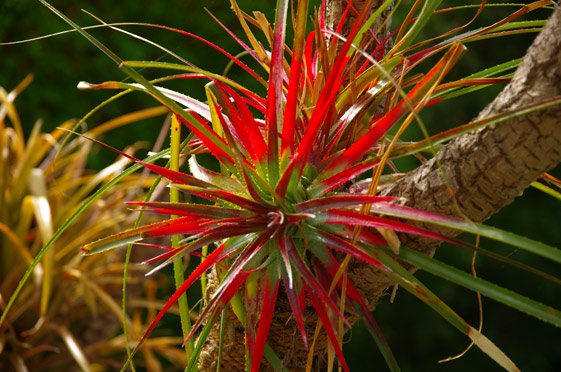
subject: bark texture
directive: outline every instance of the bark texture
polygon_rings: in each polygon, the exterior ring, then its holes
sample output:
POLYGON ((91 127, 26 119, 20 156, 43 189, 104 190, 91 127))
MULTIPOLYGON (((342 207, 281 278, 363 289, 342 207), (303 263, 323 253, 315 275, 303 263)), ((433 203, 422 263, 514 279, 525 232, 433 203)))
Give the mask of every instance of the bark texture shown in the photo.
MULTIPOLYGON (((375 20, 370 29, 376 36, 379 43, 383 43, 384 53, 393 47, 393 43, 389 36, 391 32, 391 19, 388 18, 393 10, 393 4, 384 10, 380 16, 375 20)), ((326 0, 326 28, 333 31, 337 30, 340 21, 347 5, 347 1, 335 0, 326 0)), ((341 28, 340 34, 344 36, 348 35, 356 22, 360 13, 366 4, 368 0, 353 0, 352 6, 347 13, 345 20, 341 28)), ((371 6, 373 10, 378 9, 385 0, 373 0, 371 6)), ((373 52, 378 45, 375 43, 371 43, 365 47, 367 52, 373 52)))
MULTIPOLYGON (((561 105, 508 120, 461 136, 452 141, 435 155, 442 167, 440 170, 435 159, 429 161, 384 191, 385 195, 403 197, 405 205, 420 209, 468 219, 475 222, 482 222, 508 204, 542 174, 561 162, 561 105), (452 192, 448 188, 442 174, 446 177, 452 192)), ((498 96, 478 115, 480 119, 561 95, 561 10, 556 9, 525 55, 512 80, 498 96)), ((375 298, 391 283, 384 275, 360 262, 353 262, 348 276, 369 298, 375 298)), ((439 242, 421 237, 401 235, 400 239, 405 246, 431 255, 439 242)), ((423 226, 439 232, 450 237, 457 235, 459 231, 423 226)))
MULTIPOLYGON (((459 137, 450 143, 436 155, 442 168, 440 170, 434 158, 384 191, 384 195, 399 196, 405 200, 404 204, 416 208, 466 218, 476 222, 482 222, 509 203, 543 173, 561 162, 561 105, 553 107, 509 120, 459 137), (452 192, 448 188, 441 174, 444 173, 452 192)), ((561 94, 561 10, 557 9, 526 54, 510 84, 479 114, 478 119, 544 100, 561 94)), ((291 359, 288 367, 298 371, 303 370, 306 358, 294 320, 290 316, 290 308, 287 302, 279 298, 269 340, 279 356, 291 359)), ((352 261, 348 273, 349 279, 372 305, 392 282, 370 265, 357 261, 352 261)), ((222 365, 223 371, 237 371, 234 360, 243 361, 244 339, 243 328, 231 318, 231 329, 227 333, 224 347, 225 361, 222 365)), ((201 371, 216 370, 217 330, 215 326, 210 342, 206 345, 199 364, 201 371)), ((404 245, 431 255, 438 244, 431 240, 401 234, 400 239, 404 245)), ((324 341, 318 348, 316 371, 322 370, 322 354, 326 348, 324 341)), ((313 310, 305 315, 312 322, 308 332, 310 341, 315 327, 313 310)), ((341 8, 342 0, 332 0, 328 6, 341 8)), ((441 230, 446 236, 455 236, 457 231, 441 230)), ((328 20, 333 28, 334 14, 328 20)))

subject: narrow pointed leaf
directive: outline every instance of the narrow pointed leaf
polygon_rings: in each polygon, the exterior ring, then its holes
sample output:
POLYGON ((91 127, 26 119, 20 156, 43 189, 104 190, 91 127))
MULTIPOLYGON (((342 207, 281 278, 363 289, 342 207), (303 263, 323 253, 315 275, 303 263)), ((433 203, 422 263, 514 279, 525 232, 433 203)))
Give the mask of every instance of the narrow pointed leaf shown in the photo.
POLYGON ((324 87, 323 86, 311 118, 294 156, 287 169, 280 180, 277 191, 280 195, 284 195, 289 184, 302 175, 303 168, 307 161, 314 144, 316 143, 318 135, 320 131, 329 132, 330 128, 327 125, 326 115, 333 106, 337 97, 337 93, 345 77, 344 69, 349 59, 347 53, 351 46, 351 40, 355 36, 359 29, 360 23, 367 13, 369 6, 364 6, 362 12, 359 16, 357 21, 349 33, 349 38, 342 47, 338 55, 330 72, 324 87))
POLYGON ((196 250, 212 243, 218 243, 226 239, 230 239, 238 236, 251 234, 259 230, 257 228, 250 226, 245 226, 241 227, 234 224, 232 225, 220 226, 210 229, 205 230, 203 235, 201 234, 202 237, 188 244, 176 248, 170 251, 146 261, 148 263, 166 259, 166 261, 148 272, 146 275, 148 276, 168 265, 179 258, 191 253, 196 250))
POLYGON ((406 247, 402 247, 399 258, 414 265, 419 268, 444 279, 465 287, 520 311, 561 328, 561 311, 545 305, 507 289, 465 272, 432 258, 430 258, 406 247))
POLYGON ((171 307, 200 276, 223 259, 233 252, 230 250, 225 250, 225 245, 222 245, 214 250, 189 276, 170 298, 151 323, 140 340, 139 341, 132 354, 137 350, 153 329, 165 314, 171 307))
POLYGON ((173 185, 176 187, 187 192, 213 201, 222 200, 253 212, 260 213, 268 213, 268 208, 254 201, 223 190, 216 190, 197 187, 186 185, 173 185))
POLYGON ((256 338, 255 347, 251 364, 251 371, 259 371, 261 364, 271 322, 273 317, 277 294, 280 281, 278 279, 271 289, 271 284, 268 279, 265 284, 263 303, 260 316, 259 325, 256 338))
POLYGON ((391 55, 396 50, 402 50, 406 48, 413 42, 416 37, 421 31, 423 27, 428 21, 443 0, 434 0, 432 1, 424 2, 421 11, 419 15, 412 26, 405 35, 389 53, 391 55))
MULTIPOLYGON (((191 121, 181 120, 203 143, 210 152, 223 164, 230 168, 233 168, 234 160, 230 149, 225 141, 213 131, 209 128, 206 125, 202 120, 195 116, 195 121, 191 121)), ((209 104, 211 115, 214 108, 213 105, 209 104)))
POLYGON ((482 236, 508 244, 546 258, 556 262, 561 263, 561 250, 543 243, 509 232, 492 227, 464 221, 451 217, 414 209, 404 206, 380 203, 379 205, 373 205, 371 211, 397 217, 430 223, 437 225, 459 230, 482 236))
POLYGON ((311 213, 329 209, 336 209, 348 206, 382 202, 390 202, 397 199, 394 197, 371 196, 363 195, 338 195, 336 196, 332 196, 310 200, 300 203, 295 206, 295 211, 302 213, 311 213))
POLYGON ((369 161, 352 166, 340 171, 328 178, 323 179, 334 172, 327 172, 321 175, 314 182, 308 189, 308 192, 313 198, 324 194, 342 185, 346 182, 355 179, 360 175, 377 165, 381 161, 377 160, 373 162, 369 161))
POLYGON ((382 218, 350 211, 333 209, 327 212, 325 223, 335 223, 350 226, 360 226, 382 228, 426 237, 451 243, 462 246, 466 246, 466 244, 437 233, 422 229, 397 221, 382 218))
POLYGON ((285 291, 291 307, 292 313, 297 324, 298 330, 302 338, 302 340, 306 349, 308 348, 308 343, 303 316, 302 316, 304 308, 301 303, 300 298, 295 288, 290 288, 288 285, 289 280, 286 274, 283 278, 283 283, 285 287, 285 291))
POLYGON ((293 314, 306 349, 308 347, 305 327, 302 315, 304 310, 301 308, 295 286, 295 277, 294 279, 290 260, 288 254, 288 244, 290 244, 292 249, 293 245, 292 241, 288 242, 284 233, 279 236, 279 247, 286 270, 283 274, 283 282, 289 303, 293 312, 293 314))
MULTIPOLYGON (((161 28, 179 33, 196 39, 203 42, 224 55, 230 60, 243 69, 263 85, 266 85, 266 82, 254 71, 234 56, 227 52, 223 49, 217 45, 197 35, 178 29, 166 26, 161 25, 141 24, 147 26, 161 28)), ((228 31, 223 24, 218 21, 212 14, 210 14, 214 19, 220 25, 228 31)))
POLYGON ((209 334, 213 327, 215 323, 218 312, 215 312, 210 315, 207 320, 207 323, 200 334, 188 365, 185 369, 186 372, 193 372, 196 368, 200 353, 201 353, 202 349, 206 342, 209 334))
MULTIPOLYGON (((357 290, 349 280, 346 284, 346 295, 351 301, 358 314, 360 315, 363 322, 374 339, 388 366, 392 372, 399 372, 400 369, 390 347, 377 323, 357 290)), ((329 260, 325 263, 327 269, 332 276, 336 276, 340 266, 336 259, 330 253, 329 260)), ((338 283, 340 288, 342 289, 342 277, 338 283)))
POLYGON ((217 172, 212 171, 201 166, 197 161, 194 155, 189 158, 189 169, 194 177, 199 180, 206 182, 216 188, 232 193, 244 195, 247 195, 247 192, 243 185, 238 181, 232 178, 217 172))
POLYGON ((143 207, 145 211, 167 214, 175 214, 183 216, 188 216, 198 218, 217 218, 215 219, 238 217, 245 217, 250 216, 248 212, 237 209, 233 209, 222 207, 217 207, 208 205, 189 203, 191 204, 181 203, 157 202, 128 202, 125 204, 143 207))
MULTIPOLYGON (((183 217, 173 221, 168 220, 153 224, 144 226, 106 237, 85 245, 81 249, 87 254, 93 254, 98 253, 124 245, 138 241, 142 239, 143 234, 156 229, 173 226, 176 224, 189 223, 193 221, 193 217, 183 217)), ((201 219, 196 222, 200 224, 201 219)))
POLYGON ((202 321, 211 310, 222 304, 227 304, 236 293, 247 277, 249 273, 245 271, 245 267, 249 262, 269 240, 270 236, 269 234, 261 234, 254 240, 245 246, 235 261, 231 266, 209 302, 199 315, 199 319, 193 327, 190 337, 198 327, 202 321))
POLYGON ((267 146, 264 139, 259 126, 245 103, 239 95, 233 90, 221 83, 217 82, 217 87, 222 94, 220 102, 228 115, 239 139, 251 156, 254 161, 261 162, 267 150, 267 146), (234 104, 229 101, 231 96, 234 104), (225 93, 229 93, 227 97, 225 93))
POLYGON ((288 6, 288 0, 277 0, 275 25, 272 54, 271 59, 271 69, 268 89, 266 122, 268 153, 268 163, 269 181, 271 185, 276 185, 279 177, 279 129, 282 124, 283 76, 284 46, 286 22, 288 6))
POLYGON ((257 40, 251 31, 246 22, 243 16, 243 13, 235 0, 230 0, 231 5, 233 10, 236 15, 250 42, 253 48, 252 49, 244 43, 229 30, 224 26, 213 16, 218 23, 222 25, 222 26, 235 40, 259 62, 263 64, 268 60, 268 58, 263 49, 261 45, 257 40))
MULTIPOLYGON (((330 297, 326 291, 321 285, 302 259, 294 246, 288 245, 288 254, 291 260, 298 272, 302 277, 307 287, 313 291, 323 305, 327 305, 337 316, 341 318, 346 325, 350 327, 349 322, 339 310, 337 306, 330 297)), ((324 328, 328 326, 324 324, 324 328)))
POLYGON ((388 271, 389 269, 368 254, 357 247, 346 241, 334 235, 330 234, 326 232, 319 232, 323 243, 332 248, 338 250, 343 253, 348 254, 358 259, 368 263, 376 267, 385 271, 388 271))
POLYGON ((446 74, 453 64, 466 49, 462 44, 455 44, 427 74, 407 95, 407 99, 402 100, 389 112, 376 122, 372 128, 345 151, 337 161, 334 161, 328 168, 325 173, 329 175, 336 170, 344 169, 364 155, 365 152, 371 147, 406 113, 411 109, 410 104, 416 104, 430 93, 446 74))
POLYGON ((373 24, 382 13, 387 8, 392 4, 393 0, 386 0, 383 4, 379 5, 377 9, 369 15, 368 19, 363 23, 360 29, 355 36, 352 43, 355 45, 360 45, 361 41, 363 37, 370 29, 373 24))
POLYGON ((306 290, 315 310, 323 325, 323 327, 337 355, 339 363, 345 372, 350 372, 342 352, 341 347, 338 342, 337 337, 334 331, 331 320, 329 318, 324 305, 321 300, 317 298, 313 289, 306 287, 306 290))
POLYGON ((447 305, 432 292, 413 275, 400 265, 396 260, 380 250, 376 250, 372 252, 380 262, 389 267, 391 271, 385 272, 388 276, 402 287, 422 301, 438 313, 452 325, 461 332, 469 337, 481 350, 487 354, 500 365, 509 371, 520 371, 512 361, 496 346, 482 334, 468 324, 447 305))
MULTIPOLYGON (((207 120, 210 120, 210 114, 208 106, 193 98, 167 88, 157 86, 153 86, 167 97, 195 112, 199 115, 207 120)), ((110 81, 99 84, 93 84, 85 82, 80 82, 78 85, 78 89, 91 89, 95 90, 104 89, 127 89, 145 92, 148 92, 144 86, 140 84, 131 84, 115 81, 110 81)))
POLYGON ((284 156, 285 152, 292 154, 294 150, 294 146, 296 117, 296 109, 299 102, 298 97, 303 62, 304 46, 304 42, 306 27, 308 0, 299 0, 296 16, 296 29, 294 38, 292 58, 288 87, 287 101, 284 113, 284 117, 282 131, 282 135, 281 156, 284 156))

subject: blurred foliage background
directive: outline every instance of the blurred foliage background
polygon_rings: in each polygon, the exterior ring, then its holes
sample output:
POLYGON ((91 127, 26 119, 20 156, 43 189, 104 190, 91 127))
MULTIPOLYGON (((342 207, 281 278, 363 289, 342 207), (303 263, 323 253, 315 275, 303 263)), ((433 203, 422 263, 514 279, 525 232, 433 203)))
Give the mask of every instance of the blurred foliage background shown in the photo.
MULTIPOLYGON (((46 132, 70 118, 80 118, 112 93, 107 91, 77 91, 76 86, 80 80, 97 83, 109 80, 121 80, 125 77, 110 60, 76 33, 72 33, 30 43, 0 47, 0 85, 9 91, 31 72, 36 79, 17 101, 23 123, 29 123, 28 131, 37 119, 42 118, 46 132)), ((383 298, 374 314, 404 371, 449 371, 498 370, 498 366, 475 347, 458 360, 438 365, 437 360, 460 353, 469 341, 405 291, 399 291, 393 305, 383 298)), ((170 0, 157 2, 144 0, 52 0, 52 4, 82 26, 98 24, 82 8, 108 22, 143 22, 166 25, 194 33, 219 45, 234 55, 243 50, 205 11, 205 7, 239 36, 241 31, 227 0, 170 0)), ((524 371, 561 371, 561 331, 535 319, 483 298, 484 333, 509 355, 524 371)), ((550 197, 531 188, 512 204, 493 217, 488 223, 555 246, 561 246, 561 205, 550 197)), ((46 35, 67 29, 63 22, 35 0, 0 0, 0 42, 14 41, 46 35)), ((482 41, 468 45, 468 52, 453 71, 450 79, 468 75, 479 70, 522 56, 536 34, 529 34, 482 41)), ((478 275, 558 308, 561 304, 558 286, 509 266, 480 256, 477 260, 478 275)), ((226 58, 199 41, 167 31, 135 26, 126 29, 159 43, 200 67, 221 74, 228 62, 226 58)), ((503 87, 497 86, 424 110, 423 118, 431 133, 465 123, 475 116, 503 87)), ((91 32, 123 59, 173 61, 158 49, 109 29, 98 29, 91 32)), ((420 271, 419 276, 454 309, 475 327, 479 322, 478 308, 475 294, 420 271)), ((373 342, 359 324, 347 336, 348 342, 345 349, 352 372, 369 371, 379 364, 383 370, 383 361, 373 342)), ((138 140, 154 142, 163 121, 160 117, 135 124, 134 129, 128 128, 112 132, 102 140, 120 149, 138 140)), ((86 125, 95 126, 122 114, 158 104, 146 95, 135 93, 109 105, 90 119, 86 125)), ((474 8, 436 16, 426 29, 424 37, 435 36, 465 23, 475 12, 474 8)), ((502 247, 483 241, 482 246, 489 249, 506 250, 511 258, 523 261, 553 274, 559 273, 559 267, 509 247, 502 247)), ((471 253, 456 247, 442 246, 436 256, 465 270, 470 269, 471 253)), ((246 11, 259 10, 272 22, 275 0, 238 0, 240 7, 246 11)), ((516 8, 487 8, 470 28, 491 24, 516 8)), ((202 81, 185 81, 171 87, 196 98, 204 99, 202 81)), ((106 161, 102 153, 90 158, 90 166, 101 169, 106 161)), ((531 19, 548 16, 546 11, 524 17, 531 19)), ((392 22, 397 26, 404 15, 398 12, 392 22)), ((444 1, 442 7, 459 5, 457 1, 444 1)), ((412 127, 410 138, 419 138, 419 132, 412 127)), ((234 68, 229 77, 243 78, 234 68)), ((551 174, 561 177, 559 165, 551 174)), ((461 3, 477 4, 477 1, 466 0, 461 3)), ((403 9, 412 1, 404 1, 403 9)))

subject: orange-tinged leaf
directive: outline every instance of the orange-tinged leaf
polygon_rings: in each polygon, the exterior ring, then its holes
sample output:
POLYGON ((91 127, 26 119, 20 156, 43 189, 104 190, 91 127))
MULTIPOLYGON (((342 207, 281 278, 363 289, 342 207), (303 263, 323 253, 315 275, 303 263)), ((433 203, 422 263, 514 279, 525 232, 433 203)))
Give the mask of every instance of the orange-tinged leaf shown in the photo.
POLYGON ((149 225, 144 226, 123 232, 107 237, 101 239, 91 243, 87 244, 81 248, 86 254, 95 254, 141 240, 143 238, 143 234, 156 230, 164 228, 172 228, 180 224, 187 224, 191 223, 193 227, 200 227, 201 223, 212 221, 207 219, 203 220, 198 218, 193 225, 194 219, 193 217, 181 217, 174 220, 168 220, 149 225))
POLYGON ((330 174, 334 173, 338 170, 347 168, 351 164, 362 157, 368 149, 374 145, 400 118, 415 106, 416 111, 420 109, 418 102, 426 102, 436 87, 452 66, 456 62, 466 49, 463 45, 456 43, 413 89, 408 93, 406 98, 401 101, 389 112, 378 121, 374 123, 372 128, 352 145, 335 161, 329 166, 325 173, 330 174))

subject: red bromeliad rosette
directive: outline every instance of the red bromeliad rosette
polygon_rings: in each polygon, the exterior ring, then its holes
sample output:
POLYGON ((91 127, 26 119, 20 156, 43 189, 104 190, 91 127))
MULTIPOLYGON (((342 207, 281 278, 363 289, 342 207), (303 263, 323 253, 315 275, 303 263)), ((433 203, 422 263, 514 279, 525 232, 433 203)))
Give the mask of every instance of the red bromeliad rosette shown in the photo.
MULTIPOLYGON (((386 1, 378 11, 370 15, 371 1, 367 1, 350 32, 342 42, 325 28, 322 14, 314 23, 314 31, 307 33, 308 1, 298 1, 294 21, 293 49, 287 52, 285 37, 289 0, 278 0, 274 31, 269 35, 272 48, 269 53, 254 37, 245 21, 249 19, 267 34, 265 25, 243 13, 232 0, 232 5, 250 41, 250 47, 228 31, 268 74, 268 82, 238 59, 207 41, 267 88, 264 98, 226 77, 205 71, 189 64, 123 61, 72 22, 68 22, 117 62, 138 84, 111 82, 96 85, 81 83, 82 88, 144 90, 169 108, 177 125, 183 124, 194 135, 182 154, 189 157, 189 174, 126 156, 170 181, 172 187, 190 195, 193 202, 146 202, 130 204, 143 210, 177 217, 166 221, 129 230, 84 246, 83 251, 92 254, 149 238, 180 235, 186 237, 179 246, 163 247, 164 253, 146 262, 158 264, 152 273, 187 255, 209 247, 199 266, 189 274, 153 321, 139 343, 137 349, 163 316, 194 283, 213 267, 218 266, 227 270, 187 337, 191 338, 205 321, 202 336, 243 287, 246 310, 253 312, 245 320, 248 369, 259 371, 281 281, 304 345, 308 345, 303 316, 306 297, 314 308, 343 369, 349 371, 341 350, 341 332, 333 321, 334 317, 349 326, 344 314, 344 307, 352 304, 380 340, 382 351, 387 346, 358 291, 342 277, 347 266, 334 258, 334 253, 367 262, 422 299, 502 365, 511 368, 512 362, 481 334, 466 323, 403 268, 398 259, 399 243, 394 232, 413 234, 466 246, 459 242, 395 219, 417 220, 483 234, 484 228, 462 221, 400 206, 394 198, 375 196, 384 168, 394 169, 391 160, 396 156, 434 150, 430 142, 417 145, 398 143, 399 134, 417 117, 420 110, 447 98, 441 81, 466 49, 461 43, 493 31, 493 27, 466 33, 405 57, 416 35, 438 6, 439 1, 426 5, 392 50, 384 57, 379 52, 384 41, 369 55, 359 48, 369 36, 369 25, 391 1, 386 1), (181 74, 164 77, 160 81, 185 78, 208 79, 206 103, 155 85, 142 77, 134 68, 177 69, 181 74), (443 55, 424 75, 403 79, 412 67, 438 53, 443 55), (219 171, 199 165, 195 153, 209 153, 219 164, 219 171), (399 126, 398 135, 388 133, 391 129, 399 126), (359 182, 368 182, 368 187, 358 187, 359 182)), ((447 90, 500 82, 505 79, 487 77, 446 84, 447 90)), ((388 348, 384 356, 393 370, 395 361, 388 348)), ((459 128, 443 137, 449 139, 466 128, 459 128)), ((199 352, 205 337, 200 337, 196 346, 199 352)), ((190 365, 194 365, 198 355, 194 353, 190 365)))

